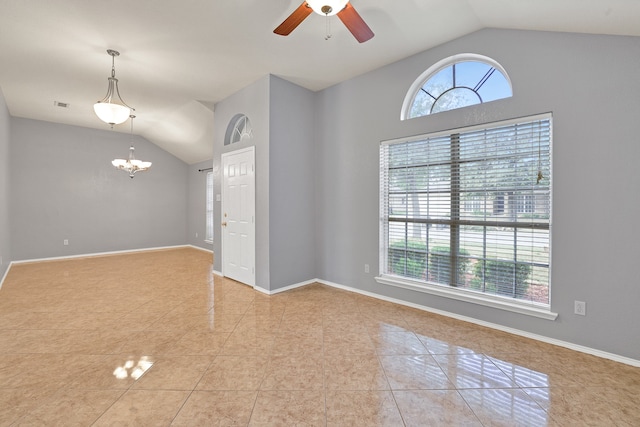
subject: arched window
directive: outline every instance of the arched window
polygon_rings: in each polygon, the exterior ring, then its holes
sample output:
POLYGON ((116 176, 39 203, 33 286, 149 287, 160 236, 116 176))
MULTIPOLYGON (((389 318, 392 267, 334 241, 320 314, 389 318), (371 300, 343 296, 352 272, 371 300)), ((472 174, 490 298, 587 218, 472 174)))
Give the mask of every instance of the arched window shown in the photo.
POLYGON ((510 80, 506 72, 496 61, 484 56, 473 54, 460 54, 445 59, 435 64, 425 71, 411 86, 405 98, 401 115, 402 120, 413 118, 487 102, 512 96, 512 88, 510 80))
POLYGON ((246 115, 242 114, 236 114, 230 121, 227 128, 224 141, 224 146, 249 139, 253 136, 251 123, 249 119, 246 115))

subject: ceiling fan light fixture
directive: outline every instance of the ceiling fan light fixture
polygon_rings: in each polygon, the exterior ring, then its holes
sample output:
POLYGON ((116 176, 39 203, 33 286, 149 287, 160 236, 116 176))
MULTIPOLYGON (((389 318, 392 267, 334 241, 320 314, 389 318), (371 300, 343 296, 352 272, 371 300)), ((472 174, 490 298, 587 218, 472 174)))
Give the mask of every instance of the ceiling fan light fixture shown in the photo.
MULTIPOLYGON (((366 42, 374 36, 373 32, 348 0, 306 0, 287 17, 273 32, 282 36, 287 36, 294 30, 314 11, 320 15, 329 16, 336 15, 356 39, 360 43, 366 42)), ((325 39, 331 38, 330 27, 330 20, 326 19, 327 30, 325 39)))
POLYGON ((103 99, 94 104, 94 111, 100 120, 112 126, 116 124, 121 124, 127 120, 135 109, 129 106, 123 101, 119 92, 118 80, 115 76, 115 57, 120 55, 118 51, 108 49, 107 52, 112 58, 112 66, 111 75, 108 79, 108 88, 107 93, 103 99))
POLYGON ((349 0, 307 0, 307 4, 312 8, 314 12, 324 16, 331 16, 335 15, 345 8, 349 0))

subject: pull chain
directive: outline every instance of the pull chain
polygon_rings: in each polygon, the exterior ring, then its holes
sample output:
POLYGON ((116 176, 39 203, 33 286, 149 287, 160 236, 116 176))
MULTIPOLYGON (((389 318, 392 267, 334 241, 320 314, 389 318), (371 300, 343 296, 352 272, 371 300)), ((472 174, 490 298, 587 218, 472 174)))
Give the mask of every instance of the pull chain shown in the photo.
POLYGON ((326 18, 326 33, 325 40, 329 40, 332 36, 331 34, 330 21, 329 15, 327 13, 326 18))

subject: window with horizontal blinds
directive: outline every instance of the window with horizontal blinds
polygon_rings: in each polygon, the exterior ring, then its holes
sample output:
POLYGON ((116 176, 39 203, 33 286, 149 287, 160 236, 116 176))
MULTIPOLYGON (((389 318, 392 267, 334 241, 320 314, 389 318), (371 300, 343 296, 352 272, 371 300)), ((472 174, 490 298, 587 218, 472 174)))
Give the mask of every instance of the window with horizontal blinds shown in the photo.
POLYGON ((464 292, 478 292, 521 302, 549 305, 550 283, 551 175, 551 114, 534 117, 381 143, 380 150, 381 225, 381 274, 420 283, 441 285, 464 292))
POLYGON ((214 200, 213 195, 214 191, 213 186, 213 172, 207 172, 206 181, 206 235, 205 240, 209 242, 213 242, 213 218, 214 200))

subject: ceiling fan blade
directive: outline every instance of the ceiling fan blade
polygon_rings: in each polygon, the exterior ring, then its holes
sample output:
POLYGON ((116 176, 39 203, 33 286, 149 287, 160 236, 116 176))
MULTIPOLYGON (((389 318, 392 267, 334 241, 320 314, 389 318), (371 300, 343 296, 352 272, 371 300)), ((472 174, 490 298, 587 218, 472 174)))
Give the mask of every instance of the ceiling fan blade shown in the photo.
POLYGON ((372 38, 374 34, 370 28, 361 17, 351 4, 348 2, 344 9, 340 11, 337 15, 347 28, 360 43, 362 43, 372 38))
POLYGON ((312 13, 312 9, 305 1, 288 17, 274 30, 274 33, 280 35, 285 36, 290 34, 308 15, 312 13))

